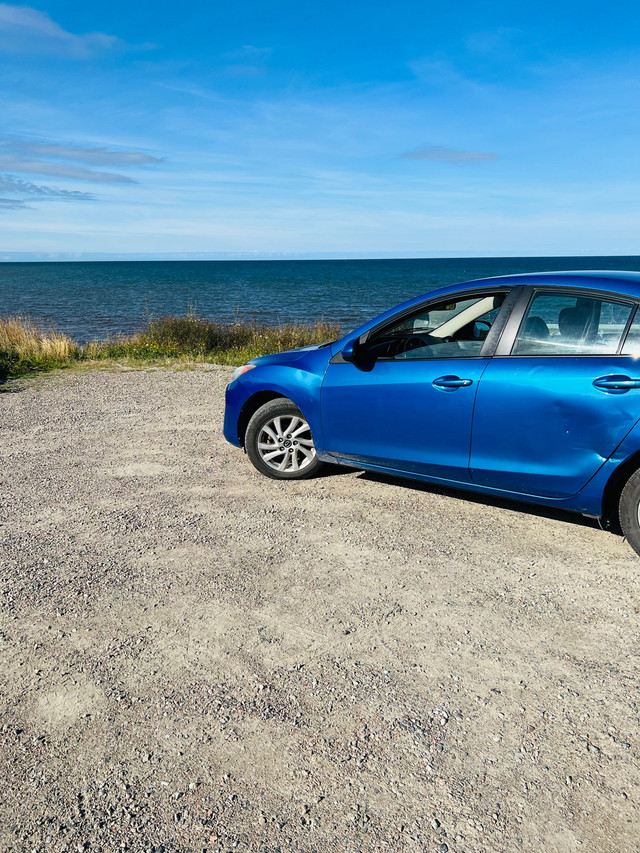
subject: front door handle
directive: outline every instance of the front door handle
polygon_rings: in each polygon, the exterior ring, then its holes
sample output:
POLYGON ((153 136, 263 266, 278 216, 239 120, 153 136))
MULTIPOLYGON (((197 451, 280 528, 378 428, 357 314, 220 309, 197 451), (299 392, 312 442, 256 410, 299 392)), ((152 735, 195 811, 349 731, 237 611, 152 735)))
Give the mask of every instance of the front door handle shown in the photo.
POLYGON ((446 375, 437 378, 433 381, 432 385, 437 388, 444 391, 453 391, 461 387, 466 387, 472 385, 472 379, 462 379, 455 375, 446 375))
POLYGON ((605 392, 621 394, 619 393, 625 393, 632 389, 636 389, 640 388, 640 379, 635 379, 623 374, 613 374, 599 377, 593 381, 593 386, 605 392))

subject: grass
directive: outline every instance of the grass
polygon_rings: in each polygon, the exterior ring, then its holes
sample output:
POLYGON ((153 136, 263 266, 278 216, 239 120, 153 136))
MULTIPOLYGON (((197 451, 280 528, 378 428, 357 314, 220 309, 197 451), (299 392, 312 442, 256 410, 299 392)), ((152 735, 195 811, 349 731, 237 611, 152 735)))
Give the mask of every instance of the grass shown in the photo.
POLYGON ((65 335, 57 332, 43 332, 31 321, 20 318, 0 318, 0 380, 24 376, 43 371, 68 367, 84 362, 104 362, 124 359, 135 362, 204 361, 229 365, 239 365, 254 357, 312 344, 324 343, 340 336, 340 326, 321 321, 311 324, 288 324, 273 326, 244 323, 225 324, 207 320, 189 312, 185 317, 165 317, 149 321, 145 329, 130 336, 122 336, 104 341, 97 341, 81 346, 65 335))
POLYGON ((10 317, 0 319, 0 379, 13 376, 19 376, 63 366, 68 366, 80 357, 81 348, 66 335, 55 332, 43 333, 30 321, 10 317))

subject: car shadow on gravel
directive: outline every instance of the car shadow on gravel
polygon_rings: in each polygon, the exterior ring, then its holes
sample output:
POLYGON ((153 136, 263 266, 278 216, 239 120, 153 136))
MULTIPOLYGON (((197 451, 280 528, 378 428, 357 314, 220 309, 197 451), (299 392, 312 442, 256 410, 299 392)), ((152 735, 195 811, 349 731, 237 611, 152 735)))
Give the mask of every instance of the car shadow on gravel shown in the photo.
MULTIPOLYGON (((562 521, 580 526, 585 526, 601 530, 601 525, 597 519, 587 517, 561 509, 500 498, 439 485, 423 482, 406 480, 402 478, 366 471, 361 471, 358 477, 369 481, 392 484, 398 487, 412 490, 444 495, 469 502, 516 512, 525 513, 539 517, 562 521)), ((615 529, 606 531, 616 533, 615 529)))

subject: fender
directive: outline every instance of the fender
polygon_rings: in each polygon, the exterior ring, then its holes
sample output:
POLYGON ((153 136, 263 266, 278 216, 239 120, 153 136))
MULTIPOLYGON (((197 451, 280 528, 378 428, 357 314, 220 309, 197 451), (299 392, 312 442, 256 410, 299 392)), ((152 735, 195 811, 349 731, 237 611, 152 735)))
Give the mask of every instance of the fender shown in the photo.
POLYGON ((324 445, 320 412, 320 388, 331 353, 331 347, 301 351, 287 363, 276 363, 268 356, 255 360, 256 367, 242 375, 227 387, 224 434, 228 441, 238 446, 242 446, 238 438, 238 426, 242 411, 250 400, 257 394, 271 393, 275 396, 283 396, 293 401, 302 411, 311 428, 317 450, 321 452, 324 445))
POLYGON ((608 519, 615 519, 617 515, 617 504, 621 491, 629 477, 640 467, 640 421, 638 421, 606 461, 581 491, 573 500, 590 508, 585 509, 581 507, 579 511, 608 519))

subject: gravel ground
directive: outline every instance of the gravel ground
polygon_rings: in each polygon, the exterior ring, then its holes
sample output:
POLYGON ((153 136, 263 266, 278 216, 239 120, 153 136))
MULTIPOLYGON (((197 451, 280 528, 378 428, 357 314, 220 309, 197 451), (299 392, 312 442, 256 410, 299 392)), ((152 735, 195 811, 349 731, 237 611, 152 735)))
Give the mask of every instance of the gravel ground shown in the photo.
POLYGON ((309 481, 282 484, 262 478, 221 435, 223 394, 230 370, 205 367, 191 371, 110 371, 56 375, 12 387, 0 396, 0 561, 2 616, 0 632, 0 849, 4 851, 198 851, 399 851, 635 851, 640 850, 638 686, 639 561, 622 539, 576 517, 462 496, 351 471, 309 481))

